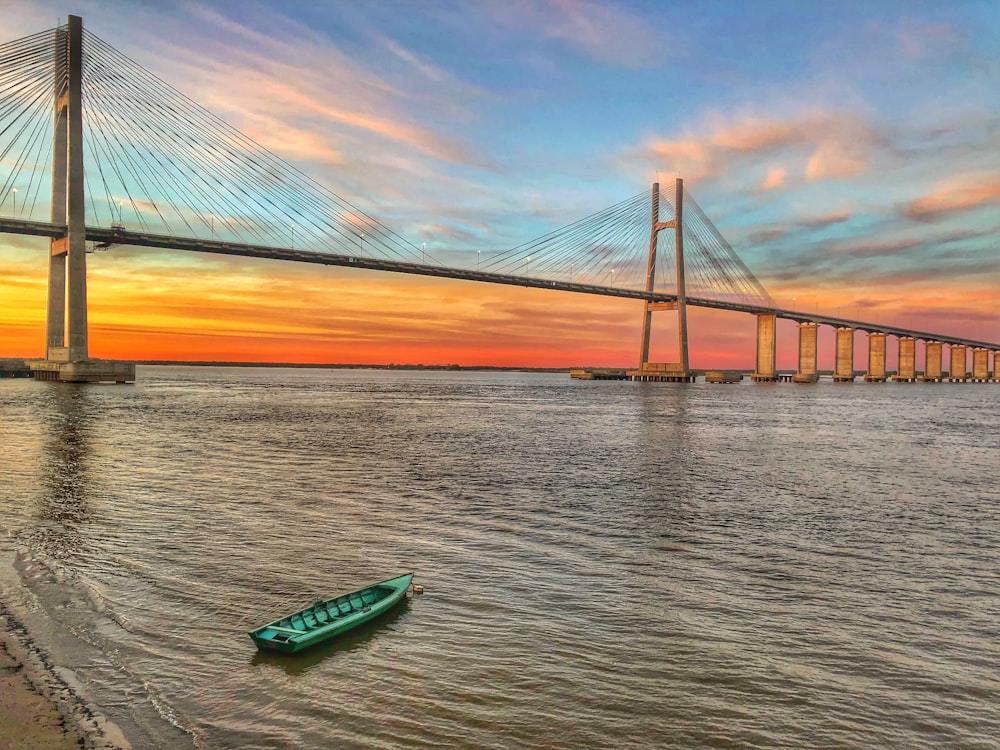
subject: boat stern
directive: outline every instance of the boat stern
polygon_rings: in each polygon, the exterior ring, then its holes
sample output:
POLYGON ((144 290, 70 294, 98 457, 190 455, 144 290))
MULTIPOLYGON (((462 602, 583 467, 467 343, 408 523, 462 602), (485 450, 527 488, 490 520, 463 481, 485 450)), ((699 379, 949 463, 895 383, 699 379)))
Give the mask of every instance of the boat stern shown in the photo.
POLYGON ((298 646, 295 640, 296 634, 283 633, 268 625, 248 633, 249 636, 258 648, 262 648, 287 653, 292 653, 297 650, 298 646))

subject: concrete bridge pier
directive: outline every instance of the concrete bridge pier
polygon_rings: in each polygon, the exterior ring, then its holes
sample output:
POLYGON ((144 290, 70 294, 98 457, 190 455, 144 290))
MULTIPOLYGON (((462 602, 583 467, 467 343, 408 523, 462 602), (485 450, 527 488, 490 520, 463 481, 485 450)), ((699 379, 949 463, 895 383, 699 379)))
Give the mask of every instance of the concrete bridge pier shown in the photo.
POLYGON ((886 382, 886 334, 879 332, 872 332, 868 334, 868 348, 869 352, 868 361, 868 370, 864 377, 866 382, 886 382))
POLYGON ((950 361, 949 382, 967 382, 967 347, 963 345, 953 345, 950 346, 950 361))
POLYGON ((1000 382, 1000 350, 998 350, 993 352, 993 363, 992 378, 994 382, 1000 382))
POLYGON ((751 379, 755 382, 772 382, 778 380, 776 364, 776 314, 757 314, 756 370, 751 374, 751 379))
POLYGON ((834 382, 854 382, 855 377, 853 366, 854 328, 838 328, 836 332, 836 348, 835 369, 833 375, 834 382))
POLYGON ((915 351, 916 350, 915 339, 908 337, 900 337, 898 340, 898 356, 897 373, 891 378, 895 382, 914 382, 916 378, 915 369, 916 360, 915 351))
POLYGON ((922 382, 941 382, 942 378, 942 350, 943 346, 942 342, 928 341, 925 344, 925 365, 924 374, 917 379, 922 382))
POLYGON ((818 351, 817 342, 818 325, 814 323, 799 323, 798 328, 799 341, 798 354, 798 368, 792 380, 797 383, 814 383, 818 381, 817 356, 818 351))
POLYGON ((984 348, 974 348, 973 353, 972 378, 973 382, 988 382, 989 378, 989 351, 984 348))

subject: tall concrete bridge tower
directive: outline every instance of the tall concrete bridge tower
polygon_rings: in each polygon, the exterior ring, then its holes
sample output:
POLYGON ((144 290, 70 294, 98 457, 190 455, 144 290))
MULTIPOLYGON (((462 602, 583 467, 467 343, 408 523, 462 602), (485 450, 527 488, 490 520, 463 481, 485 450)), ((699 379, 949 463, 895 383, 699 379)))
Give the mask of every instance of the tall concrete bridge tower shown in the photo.
POLYGON ((628 373, 631 380, 650 381, 689 382, 693 379, 689 369, 683 237, 683 179, 677 178, 675 183, 674 204, 674 219, 660 222, 660 183, 653 183, 651 195, 651 223, 645 291, 652 293, 655 285, 658 238, 661 230, 674 229, 676 261, 676 301, 645 301, 642 327, 639 369, 628 373), (649 363, 650 338, 653 312, 676 309, 678 316, 678 339, 679 363, 649 363))
POLYGON ((69 15, 67 25, 55 30, 54 102, 54 133, 52 183, 51 224, 65 227, 64 234, 50 239, 50 246, 46 340, 46 360, 31 364, 37 379, 82 382, 115 381, 120 382, 135 381, 135 364, 90 360, 88 349, 87 260, 85 208, 82 82, 83 54, 83 33, 82 18, 69 15))

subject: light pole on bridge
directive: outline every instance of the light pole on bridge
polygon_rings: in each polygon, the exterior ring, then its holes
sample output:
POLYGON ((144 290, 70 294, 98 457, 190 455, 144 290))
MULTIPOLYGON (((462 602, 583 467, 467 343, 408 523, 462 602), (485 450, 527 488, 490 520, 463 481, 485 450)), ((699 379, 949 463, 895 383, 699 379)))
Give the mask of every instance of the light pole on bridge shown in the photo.
POLYGON ((291 249, 294 249, 295 235, 295 225, 291 223, 290 227, 291 235, 291 249))
POLYGON ((16 203, 17 189, 13 187, 12 192, 12 204, 13 202, 12 216, 16 216, 16 210, 17 212, 16 203))

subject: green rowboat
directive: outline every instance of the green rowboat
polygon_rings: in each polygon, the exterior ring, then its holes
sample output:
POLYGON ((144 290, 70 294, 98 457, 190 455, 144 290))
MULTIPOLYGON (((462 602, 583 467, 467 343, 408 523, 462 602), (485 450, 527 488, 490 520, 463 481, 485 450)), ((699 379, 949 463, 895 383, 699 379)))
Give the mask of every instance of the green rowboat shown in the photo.
POLYGON ((289 653, 295 653, 318 644, 354 628, 387 611, 403 600, 413 577, 413 572, 367 586, 358 590, 323 601, 274 621, 249 633, 250 637, 258 647, 289 653))

